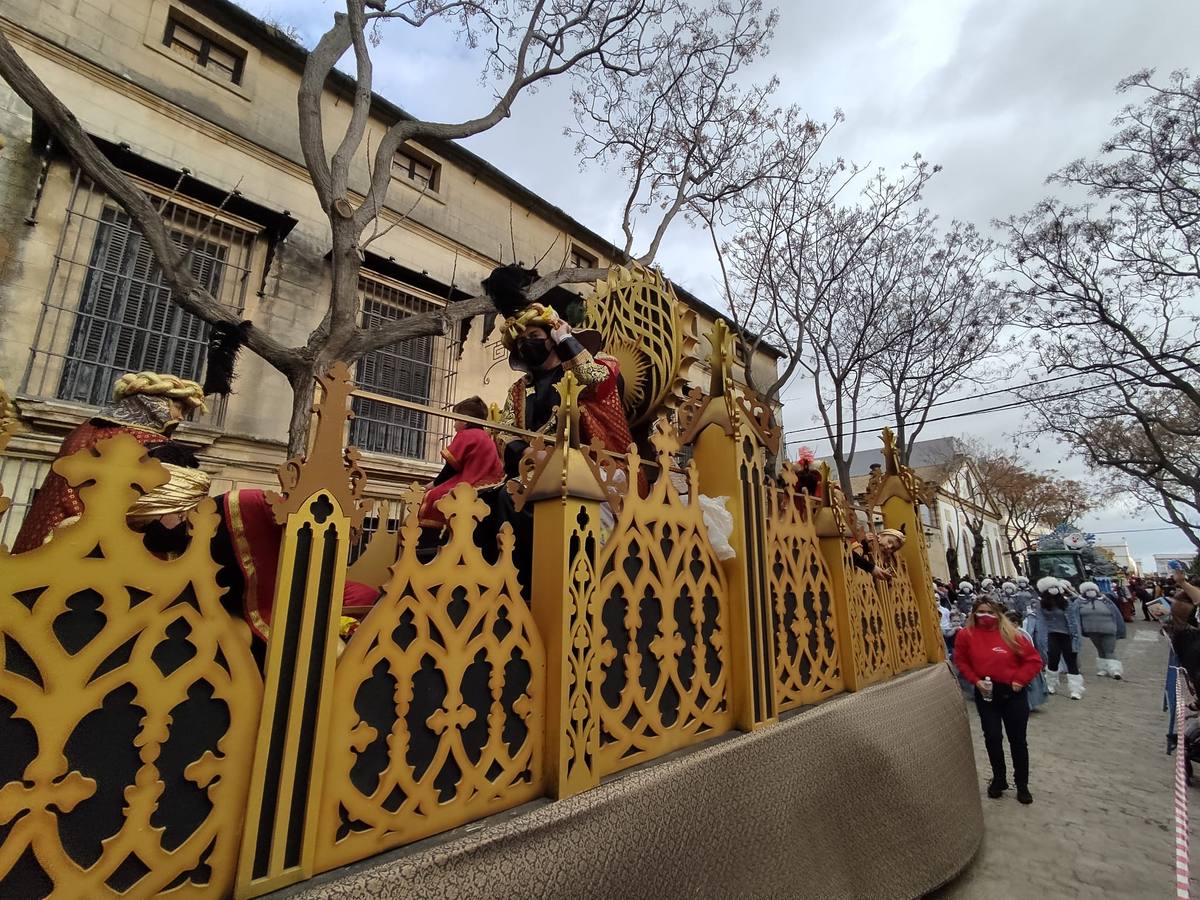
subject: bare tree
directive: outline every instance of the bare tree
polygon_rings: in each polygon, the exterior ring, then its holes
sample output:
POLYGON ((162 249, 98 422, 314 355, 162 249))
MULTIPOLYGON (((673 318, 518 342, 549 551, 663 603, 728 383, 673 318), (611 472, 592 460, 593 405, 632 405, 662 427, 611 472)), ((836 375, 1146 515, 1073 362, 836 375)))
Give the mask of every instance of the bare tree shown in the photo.
POLYGON ((1008 554, 1019 571, 1024 568, 1022 558, 1030 551, 1036 549, 1038 536, 1065 522, 1072 521, 1092 507, 1092 499, 1086 486, 1079 481, 1063 478, 1053 473, 1034 471, 1012 453, 984 446, 967 444, 967 450, 981 479, 981 488, 998 508, 1003 517, 1002 533, 1008 554))
MULTIPOLYGON (((563 0, 550 5, 538 0, 514 0, 503 5, 464 0, 343 0, 344 7, 307 57, 298 94, 300 144, 308 172, 330 229, 331 286, 326 314, 303 346, 289 347, 252 324, 245 332, 247 346, 288 378, 294 394, 288 446, 292 454, 304 449, 314 374, 338 359, 353 363, 367 353, 410 338, 448 334, 461 320, 492 312, 487 298, 475 297, 369 329, 359 325, 358 279, 367 245, 380 236, 379 218, 386 206, 394 156, 408 141, 451 141, 482 133, 511 116, 518 98, 541 83, 567 75, 624 98, 623 81, 639 79, 669 63, 676 48, 687 48, 692 63, 678 75, 682 81, 710 80, 712 67, 723 68, 761 52, 775 15, 761 16, 758 0, 714 0, 712 8, 700 8, 685 0, 563 0), (465 45, 482 53, 484 74, 496 83, 492 105, 476 117, 452 123, 405 118, 392 124, 373 149, 366 140, 373 100, 372 43, 382 38, 384 24, 418 29, 436 21, 456 26, 465 45), (348 124, 334 146, 328 144, 323 119, 326 83, 343 56, 353 57, 356 83, 348 124)), ((98 150, 73 115, 0 35, 0 74, 42 120, 85 175, 112 197, 142 232, 176 304, 206 322, 235 324, 238 317, 200 284, 154 204, 98 150)), ((529 289, 535 299, 561 284, 590 282, 607 276, 607 269, 568 268, 544 276, 529 289)), ((717 89, 663 84, 691 96, 709 96, 713 102, 688 109, 700 125, 729 111, 718 89, 729 82, 719 80, 717 89)), ((687 166, 674 169, 688 196, 703 174, 687 166)), ((668 208, 643 261, 650 261, 675 210, 668 208)), ((656 186, 660 195, 670 191, 672 173, 663 166, 656 186)), ((596 140, 620 143, 621 135, 596 130, 596 140)), ((635 195, 643 186, 636 178, 630 186, 635 195)))
POLYGON ((771 385, 756 385, 750 373, 749 385, 773 400, 782 388, 798 373, 812 381, 815 404, 827 435, 842 489, 851 496, 850 467, 856 449, 858 416, 868 397, 867 363, 895 336, 879 327, 887 301, 900 276, 905 221, 926 182, 937 171, 918 156, 893 180, 882 171, 861 179, 864 170, 844 162, 818 163, 814 158, 829 130, 789 111, 779 132, 795 136, 797 150, 772 176, 737 198, 726 221, 734 236, 718 245, 728 301, 742 330, 757 337, 743 337, 748 354, 764 339, 784 351, 783 369, 771 385), (842 195, 858 188, 854 203, 843 202, 842 195))
POLYGON ((577 137, 581 161, 613 164, 618 167, 631 187, 622 208, 623 253, 645 265, 652 260, 675 217, 710 219, 720 213, 730 201, 774 172, 784 154, 781 138, 773 131, 770 102, 777 80, 743 89, 735 81, 741 69, 763 53, 778 18, 775 11, 764 14, 760 0, 742 0, 715 5, 706 18, 689 21, 668 52, 638 74, 617 80, 600 71, 578 84, 573 94, 577 125, 567 133, 577 137), (649 244, 638 253, 638 223, 651 219, 649 244))
POLYGON ((979 383, 988 362, 1002 356, 1012 343, 1002 338, 1005 327, 1012 321, 1018 305, 1009 302, 998 284, 991 279, 995 247, 970 225, 954 221, 944 234, 938 234, 932 215, 927 210, 916 216, 894 240, 900 254, 898 276, 876 322, 876 327, 890 337, 866 363, 867 380, 879 386, 896 425, 897 444, 906 465, 934 404, 958 387, 979 383))
POLYGON ((1105 157, 1119 153, 1118 158, 1076 162, 1054 176, 1060 183, 1086 187, 1105 205, 1100 209, 1045 200, 1028 213, 1000 224, 1008 231, 1008 262, 1018 279, 1016 287, 1030 305, 1026 320, 1038 330, 1033 344, 1049 373, 1078 375, 1078 380, 1065 392, 1034 388, 1026 392, 1038 424, 1098 466, 1115 474, 1115 483, 1144 499, 1153 497, 1155 510, 1200 547, 1200 320, 1195 313, 1200 271, 1196 266, 1197 192, 1200 188, 1200 134, 1195 130, 1200 111, 1200 87, 1178 72, 1170 88, 1153 88, 1147 72, 1121 83, 1124 90, 1139 84, 1152 92, 1140 107, 1128 107, 1117 120, 1122 131, 1101 149, 1105 157))

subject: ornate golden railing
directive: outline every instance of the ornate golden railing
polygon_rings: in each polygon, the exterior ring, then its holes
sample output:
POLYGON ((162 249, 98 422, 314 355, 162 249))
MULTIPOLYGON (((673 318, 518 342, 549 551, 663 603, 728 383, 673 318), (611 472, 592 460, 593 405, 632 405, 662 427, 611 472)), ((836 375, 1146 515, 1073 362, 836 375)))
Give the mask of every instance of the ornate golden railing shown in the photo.
POLYGON ((774 614, 775 648, 775 680, 780 710, 784 711, 815 702, 842 691, 844 686, 839 649, 841 638, 835 623, 833 578, 822 556, 816 533, 815 517, 819 502, 797 490, 794 473, 786 468, 783 487, 768 493, 769 502, 767 524, 769 586, 774 614))
MULTIPOLYGON (((710 540, 697 497, 695 468, 689 466, 683 495, 665 474, 657 479, 645 499, 637 496, 637 479, 625 479, 619 516, 598 557, 598 580, 593 587, 601 625, 598 637, 600 730, 599 773, 608 774, 730 730, 733 721, 728 687, 730 675, 727 641, 730 624, 726 578, 710 540)), ((667 473, 679 444, 661 427, 654 440, 658 450, 658 472, 667 473)), ((630 471, 639 471, 642 460, 635 454, 627 458, 630 471)))
POLYGON ((413 490, 399 541, 400 551, 384 594, 353 635, 337 662, 333 685, 329 752, 317 832, 316 867, 326 871, 542 796, 545 788, 541 738, 545 713, 544 658, 542 645, 519 585, 512 559, 512 529, 500 533, 498 561, 489 565, 474 541, 474 527, 487 510, 470 487, 461 484, 442 504, 449 520, 451 539, 427 565, 417 559, 421 489, 413 490))
MULTIPOLYGON (((190 515, 191 545, 177 560, 160 560, 125 523, 125 509, 166 475, 133 440, 118 438, 56 463, 55 470, 82 489, 85 515, 38 550, 12 557, 0 548, 0 896, 141 897, 169 891, 187 896, 254 896, 547 795, 556 799, 590 789, 605 776, 732 730, 768 727, 780 714, 944 658, 922 540, 908 540, 888 582, 863 574, 849 555, 854 514, 826 476, 819 501, 801 492, 789 467, 769 478, 767 460, 779 447, 769 410, 731 384, 728 334, 721 325, 712 334, 714 379, 707 394, 692 392, 672 423, 656 423, 653 460, 578 445, 579 388, 564 377, 557 436, 535 443, 513 488, 514 504, 532 518, 532 582, 522 592, 513 534, 505 528, 485 554, 476 528, 488 507, 465 485, 441 501, 450 538, 431 558, 418 548, 421 489, 410 492, 399 532, 379 529, 350 573, 384 593, 343 649, 337 635, 347 551, 367 505, 356 453, 341 443, 352 387, 344 365, 324 376, 312 450, 283 468, 273 512, 283 532, 271 632, 259 673, 246 624, 225 608, 208 544, 219 515, 210 501, 190 515), (720 560, 701 511, 700 496, 728 498, 733 558, 720 560)), ((888 470, 868 500, 888 525, 920 538, 916 483, 887 443, 888 470)))

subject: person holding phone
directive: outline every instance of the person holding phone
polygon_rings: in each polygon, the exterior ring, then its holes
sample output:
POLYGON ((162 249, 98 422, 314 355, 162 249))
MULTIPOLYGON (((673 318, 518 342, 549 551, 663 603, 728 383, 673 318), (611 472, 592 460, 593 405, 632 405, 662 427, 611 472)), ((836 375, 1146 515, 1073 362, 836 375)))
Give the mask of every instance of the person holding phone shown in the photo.
POLYGON ((1004 734, 1008 736, 1018 800, 1023 804, 1032 804, 1033 798, 1029 790, 1029 756, 1026 734, 1030 710, 1025 688, 1042 670, 1042 658, 1031 641, 1012 624, 999 604, 989 598, 981 597, 976 600, 966 624, 955 637, 954 662, 961 675, 975 686, 975 705, 979 715, 992 775, 987 791, 988 798, 997 799, 1009 788, 1003 744, 1004 734))

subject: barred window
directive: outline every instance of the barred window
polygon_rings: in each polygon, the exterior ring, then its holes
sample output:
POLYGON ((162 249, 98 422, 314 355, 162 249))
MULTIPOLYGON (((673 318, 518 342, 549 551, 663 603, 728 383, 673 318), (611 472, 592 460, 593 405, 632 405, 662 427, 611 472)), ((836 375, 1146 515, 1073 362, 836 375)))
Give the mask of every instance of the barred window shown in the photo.
MULTIPOLYGON (((65 364, 57 391, 57 398, 101 406, 108 398, 112 383, 123 373, 133 371, 168 372, 194 381, 201 377, 209 326, 171 301, 171 290, 163 284, 162 273, 140 232, 135 231, 127 214, 108 206, 101 213, 65 364)), ((207 241, 197 241, 192 249, 191 272, 203 288, 217 295, 225 259, 225 248, 207 241)), ((172 239, 183 250, 186 236, 173 231, 172 239)))
POLYGON ((393 174, 411 181, 419 188, 438 191, 438 179, 440 167, 436 163, 419 156, 413 150, 405 149, 396 152, 393 161, 393 174))
MULTIPOLYGON (((367 354, 357 364, 356 382, 362 390, 414 404, 444 406, 452 395, 454 375, 450 365, 452 350, 449 340, 439 337, 421 337, 407 340, 367 354)), ((365 397, 354 397, 353 404, 355 416, 350 429, 350 441, 363 450, 422 460, 436 460, 440 449, 449 438, 448 420, 415 409, 365 397)), ((370 330, 412 314, 437 309, 438 302, 422 298, 399 285, 365 277, 360 280, 361 324, 370 330)))
POLYGON ((246 58, 245 52, 214 39, 191 25, 180 20, 173 12, 168 19, 163 44, 178 55, 211 72, 216 77, 234 84, 241 84, 246 58))
MULTIPOLYGON (((151 370, 200 381, 203 377, 209 326, 174 303, 160 269, 138 227, 102 193, 78 178, 68 210, 23 386, 27 394, 101 407, 109 402, 114 381, 125 372, 151 370)), ((239 311, 242 307, 255 234, 208 212, 175 203, 161 204, 174 243, 187 254, 192 275, 215 297, 239 311)), ((211 422, 219 425, 223 403, 212 404, 211 422)))
POLYGON ((568 263, 571 268, 596 268, 598 264, 598 258, 579 247, 578 245, 572 244, 570 250, 568 263))

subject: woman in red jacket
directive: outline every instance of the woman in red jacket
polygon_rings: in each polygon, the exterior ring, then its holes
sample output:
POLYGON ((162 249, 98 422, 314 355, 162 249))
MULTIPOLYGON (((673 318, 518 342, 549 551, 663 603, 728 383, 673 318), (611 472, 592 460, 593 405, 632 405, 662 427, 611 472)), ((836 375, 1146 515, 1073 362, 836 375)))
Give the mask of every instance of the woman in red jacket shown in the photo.
POLYGON ((1023 804, 1033 803, 1028 787, 1029 760, 1026 731, 1030 711, 1024 689, 1041 670, 1042 660, 1032 641, 1017 631, 994 601, 981 597, 975 603, 966 625, 956 635, 953 660, 961 675, 975 686, 975 704, 980 716, 988 756, 992 769, 992 779, 987 791, 989 798, 998 799, 1008 787, 1002 736, 1007 732, 1011 752, 1018 799, 1023 804))

